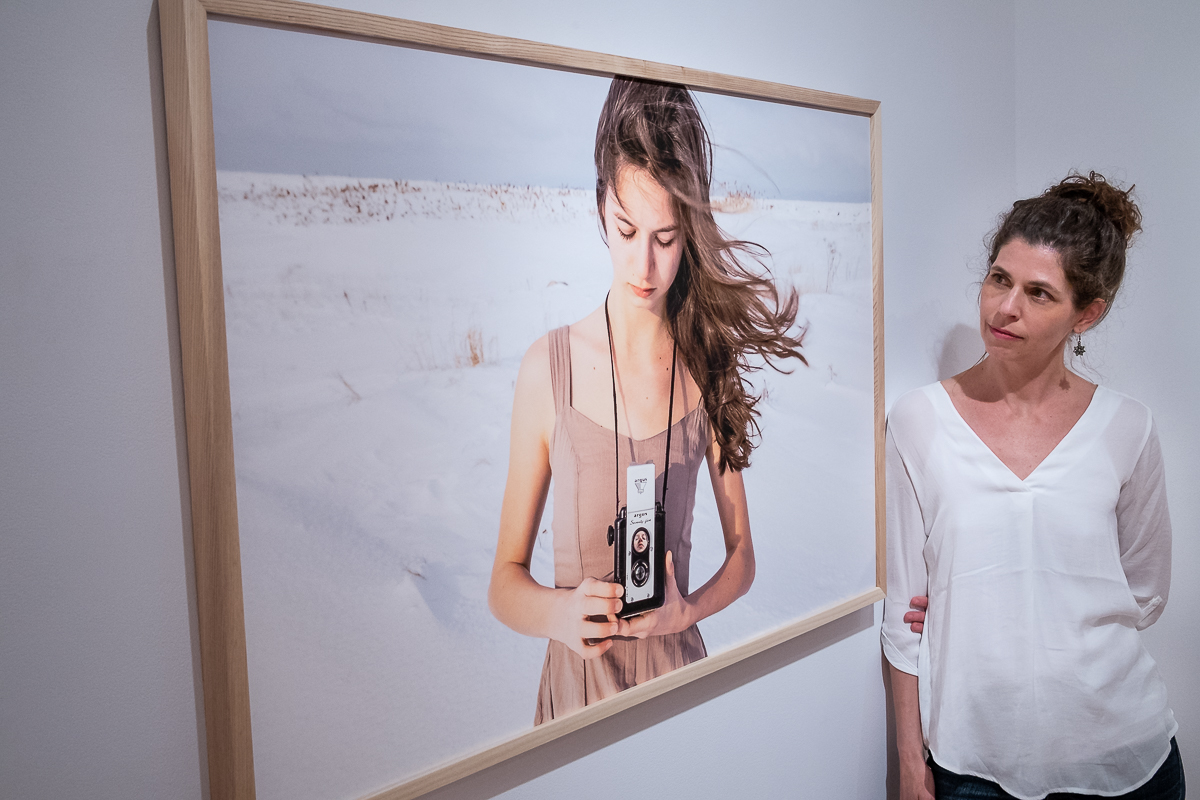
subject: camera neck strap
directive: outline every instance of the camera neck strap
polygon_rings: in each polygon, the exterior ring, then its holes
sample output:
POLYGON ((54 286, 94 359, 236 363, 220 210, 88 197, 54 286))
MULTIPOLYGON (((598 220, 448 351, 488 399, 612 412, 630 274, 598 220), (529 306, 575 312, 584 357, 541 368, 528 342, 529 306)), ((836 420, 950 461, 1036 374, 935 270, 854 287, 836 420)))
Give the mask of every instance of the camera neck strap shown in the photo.
MULTIPOLYGON (((604 306, 609 348, 614 416, 614 444, 615 498, 616 514, 620 514, 619 489, 619 440, 617 416, 618 410, 615 376, 615 351, 608 308, 608 297, 607 293, 604 306)), ((677 355, 677 340, 673 340, 671 375, 671 384, 668 414, 666 451, 664 469, 664 483, 661 502, 664 510, 668 485, 673 419, 673 408, 677 355)), ((632 445, 632 436, 630 436, 631 462, 633 458, 632 445)))

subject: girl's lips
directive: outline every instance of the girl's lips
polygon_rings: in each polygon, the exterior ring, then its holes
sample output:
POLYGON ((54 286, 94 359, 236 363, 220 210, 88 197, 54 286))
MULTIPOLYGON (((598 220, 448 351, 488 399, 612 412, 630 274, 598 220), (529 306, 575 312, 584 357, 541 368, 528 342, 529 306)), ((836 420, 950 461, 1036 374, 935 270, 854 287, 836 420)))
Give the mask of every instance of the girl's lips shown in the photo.
POLYGON ((645 289, 630 284, 631 289, 641 298, 647 298, 655 291, 654 287, 645 288, 645 289))
POLYGON ((1023 338, 1003 329, 992 326, 989 327, 995 337, 1002 339, 1011 340, 1017 340, 1023 338))

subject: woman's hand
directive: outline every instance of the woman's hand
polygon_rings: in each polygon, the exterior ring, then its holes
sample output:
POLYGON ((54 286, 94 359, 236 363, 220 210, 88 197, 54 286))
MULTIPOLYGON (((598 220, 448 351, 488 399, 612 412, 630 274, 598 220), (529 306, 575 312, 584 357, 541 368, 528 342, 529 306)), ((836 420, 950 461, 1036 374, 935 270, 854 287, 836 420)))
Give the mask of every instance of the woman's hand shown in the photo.
POLYGON ((912 632, 919 633, 923 632, 923 625, 928 607, 928 596, 914 596, 910 601, 910 605, 914 610, 907 612, 902 619, 906 623, 910 623, 910 628, 912 632))
POLYGON ((663 635, 683 631, 691 625, 691 607, 679 591, 673 565, 673 553, 668 549, 666 556, 665 591, 664 603, 661 607, 621 622, 620 635, 642 639, 652 635, 663 635))
POLYGON ((605 582, 589 577, 573 590, 559 590, 550 637, 563 643, 584 659, 596 658, 609 650, 614 643, 609 637, 616 635, 621 625, 616 616, 622 605, 623 587, 618 584, 605 582))
POLYGON ((923 762, 918 766, 914 765, 910 768, 902 767, 900 773, 900 800, 935 800, 935 786, 931 768, 923 762))

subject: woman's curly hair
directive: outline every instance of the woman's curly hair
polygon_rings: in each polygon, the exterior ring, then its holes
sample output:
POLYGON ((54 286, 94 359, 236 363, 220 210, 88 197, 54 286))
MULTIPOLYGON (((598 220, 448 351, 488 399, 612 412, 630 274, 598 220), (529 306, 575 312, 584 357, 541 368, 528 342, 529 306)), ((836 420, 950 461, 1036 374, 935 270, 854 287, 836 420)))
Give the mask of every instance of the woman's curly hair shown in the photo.
POLYGON ((1004 245, 1017 238, 1033 246, 1048 247, 1056 252, 1072 290, 1074 307, 1083 309, 1097 299, 1105 300, 1107 313, 1122 283, 1126 264, 1126 251, 1135 235, 1141 230, 1141 212, 1131 197, 1134 186, 1125 191, 1110 183, 1099 173, 1092 171, 1086 176, 1075 172, 1037 197, 1017 201, 1003 217, 989 241, 989 264, 993 263, 1004 245))

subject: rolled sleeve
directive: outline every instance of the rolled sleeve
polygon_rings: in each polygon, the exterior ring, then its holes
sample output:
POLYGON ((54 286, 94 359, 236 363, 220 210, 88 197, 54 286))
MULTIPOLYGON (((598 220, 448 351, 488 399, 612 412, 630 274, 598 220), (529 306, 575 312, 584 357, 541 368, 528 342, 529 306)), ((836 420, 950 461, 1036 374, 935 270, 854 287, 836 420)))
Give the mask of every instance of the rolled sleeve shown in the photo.
POLYGON ((1136 627, 1141 631, 1154 623, 1163 612, 1169 592, 1171 575, 1172 530, 1167 503, 1164 466, 1156 429, 1151 421, 1143 448, 1129 478, 1122 486, 1116 510, 1121 563, 1130 590, 1143 614, 1136 627))
POLYGON ((917 675, 921 634, 913 632, 902 616, 909 610, 911 597, 928 594, 928 574, 924 556, 926 533, 921 510, 913 483, 896 443, 889 424, 886 441, 887 589, 881 633, 882 648, 886 658, 896 668, 912 675, 917 675))

